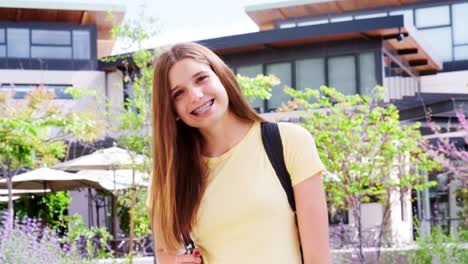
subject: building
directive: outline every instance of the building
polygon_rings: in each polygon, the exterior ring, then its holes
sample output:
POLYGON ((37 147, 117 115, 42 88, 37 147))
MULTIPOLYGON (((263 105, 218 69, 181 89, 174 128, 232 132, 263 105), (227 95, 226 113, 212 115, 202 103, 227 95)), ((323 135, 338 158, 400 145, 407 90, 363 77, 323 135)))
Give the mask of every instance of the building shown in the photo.
MULTIPOLYGON (((123 77, 120 73, 101 71, 98 66, 98 58, 110 55, 115 42, 109 33, 114 24, 106 18, 110 12, 118 25, 122 22, 125 12, 125 4, 121 3, 98 0, 81 0, 68 3, 55 0, 40 1, 32 0, 0 1, 0 91, 15 90, 15 98, 20 102, 29 90, 42 85, 56 94, 55 102, 65 111, 87 111, 101 114, 104 106, 91 97, 85 97, 79 100, 69 100, 70 96, 63 92, 69 87, 94 90, 99 94, 104 96, 116 105, 121 105, 123 101, 123 93, 122 89, 123 77)), ((96 225, 99 218, 100 225, 111 224, 105 221, 107 213, 103 207, 101 200, 99 204, 89 199, 93 193, 81 192, 72 192, 72 203, 69 208, 69 214, 78 213, 82 215, 85 223, 89 225, 96 225)), ((103 137, 113 136, 108 132, 104 132, 103 137)), ((103 141, 103 146, 109 146, 109 141, 103 141)), ((89 153, 90 149, 83 150, 89 153)), ((88 153, 75 153, 79 155, 88 153)))
MULTIPOLYGON (((260 32, 203 40, 199 42, 217 51, 236 73, 252 77, 258 74, 274 74, 281 79, 282 84, 299 89, 308 87, 317 88, 323 84, 334 87, 346 94, 367 94, 376 85, 382 85, 388 89, 384 99, 398 107, 402 121, 410 123, 418 121, 423 123, 422 134, 429 136, 433 132, 425 125, 427 108, 431 110, 432 120, 449 131, 447 124, 456 122, 455 111, 468 112, 468 32, 466 28, 468 21, 468 1, 394 0, 368 1, 334 0, 306 0, 302 1, 287 1, 245 7, 247 14, 260 27, 260 32)), ((413 204, 416 215, 427 232, 436 221, 448 232, 454 232, 460 220, 457 213, 460 209, 456 202, 453 185, 447 185, 447 176, 429 175, 430 179, 439 181, 438 187, 417 196, 422 198, 413 204)), ((412 240, 412 217, 403 217, 406 213, 411 215, 411 207, 403 203, 396 206, 391 217, 395 230, 402 242, 412 240)), ((252 105, 268 117, 284 118, 275 113, 267 113, 289 99, 280 89, 274 89, 272 98, 267 101, 256 101, 252 105)), ((371 208, 367 213, 368 226, 378 219, 379 212, 371 208)), ((460 147, 468 148, 463 140, 454 138, 460 147)))
MULTIPOLYGON (((376 84, 387 87, 386 101, 394 103, 400 110, 401 119, 406 122, 424 121, 427 107, 432 110, 433 120, 445 127, 449 121, 454 122, 454 110, 459 109, 468 113, 468 19, 468 0, 385 0, 365 1, 343 0, 295 0, 246 7, 246 12, 259 27, 259 32, 209 39, 199 41, 220 55, 236 73, 252 77, 258 74, 274 74, 281 79, 282 84, 299 89, 309 87, 316 88, 323 84, 334 87, 347 94, 367 94, 376 84)), ((124 14, 124 6, 102 1, 82 0, 72 4, 64 4, 57 1, 22 1, 0 3, 0 90, 15 88, 19 100, 29 88, 39 85, 46 86, 58 95, 57 102, 62 102, 67 109, 90 109, 96 112, 103 106, 86 99, 69 104, 63 90, 70 86, 86 89, 95 89, 117 105, 121 105, 126 96, 131 96, 131 84, 123 82, 122 60, 111 62, 97 61, 100 57, 109 56, 113 43, 108 32, 112 25, 105 20, 106 11, 111 11, 120 23, 124 14)), ((436 203, 450 230, 457 225, 456 207, 453 191, 441 183, 441 188, 424 194, 428 199, 421 199, 413 205, 419 218, 427 224, 434 220, 433 214, 436 203)), ((251 105, 268 118, 285 118, 270 112, 289 98, 276 87, 269 101, 255 101, 251 105)), ((411 240, 411 224, 405 214, 411 215, 411 207, 402 203, 394 216, 396 225, 402 226, 404 240, 411 240)), ((94 224, 92 211, 86 212, 86 207, 79 207, 74 211, 81 212, 89 224, 94 224)), ((427 135, 431 132, 426 126, 421 131, 427 135)), ((105 132, 106 136, 116 137, 109 132, 105 132)), ((369 210, 374 217, 376 208, 369 210)), ((370 225, 377 219, 369 218, 370 225)), ((428 175, 436 179, 437 175, 428 175)))

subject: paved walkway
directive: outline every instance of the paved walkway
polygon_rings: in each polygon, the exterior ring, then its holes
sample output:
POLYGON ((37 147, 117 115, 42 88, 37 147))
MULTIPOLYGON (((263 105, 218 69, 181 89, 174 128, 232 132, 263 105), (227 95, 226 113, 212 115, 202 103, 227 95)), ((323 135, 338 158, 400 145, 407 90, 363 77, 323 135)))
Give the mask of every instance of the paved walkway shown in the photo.
MULTIPOLYGON (((157 262, 155 262, 153 257, 139 257, 137 258, 133 258, 133 264, 154 264, 157 262)), ((106 259, 104 260, 98 260, 97 264, 115 264, 128 263, 127 260, 128 259, 106 259)))

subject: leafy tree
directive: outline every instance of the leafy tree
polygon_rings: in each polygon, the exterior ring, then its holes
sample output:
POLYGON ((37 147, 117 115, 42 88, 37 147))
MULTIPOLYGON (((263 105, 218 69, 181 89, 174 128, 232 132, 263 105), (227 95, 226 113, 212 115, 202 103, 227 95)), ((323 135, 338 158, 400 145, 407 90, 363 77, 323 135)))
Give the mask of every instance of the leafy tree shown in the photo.
POLYGON ((51 193, 43 195, 37 195, 33 197, 24 197, 14 202, 16 214, 21 218, 28 217, 39 218, 52 229, 56 230, 60 229, 64 229, 66 226, 64 215, 65 215, 71 200, 67 191, 58 191, 60 192, 51 193))
MULTIPOLYGON (((401 194, 400 199, 404 199, 409 190, 425 188, 435 183, 423 184, 423 177, 418 171, 431 170, 438 166, 421 147, 422 139, 419 130, 419 124, 404 126, 400 124, 398 112, 395 106, 383 104, 383 87, 377 87, 373 97, 355 95, 347 96, 331 88, 323 86, 318 90, 307 89, 303 90, 286 89, 284 90, 295 99, 287 105, 283 105, 280 110, 291 110, 302 109, 303 126, 314 135, 318 148, 319 154, 329 172, 326 176, 333 175, 334 180, 327 176, 325 183, 329 203, 334 206, 349 210, 356 222, 355 227, 356 238, 353 242, 360 262, 365 264, 366 260, 363 250, 365 240, 363 227, 361 210, 363 203, 374 201, 381 203, 383 207, 383 218, 377 230, 377 249, 383 245, 383 234, 389 220, 391 205, 395 202, 392 197, 396 194, 401 194), (313 103, 308 102, 309 97, 314 97, 317 101, 313 103)), ((377 254, 378 262, 380 258, 380 250, 377 254)))
POLYGON ((88 228, 83 222, 81 215, 75 214, 71 216, 67 216, 67 235, 63 238, 65 243, 69 245, 75 245, 80 255, 85 258, 98 258, 100 259, 112 257, 112 253, 107 247, 107 243, 113 237, 109 233, 106 228, 102 227, 94 227, 88 228))
POLYGON ((252 78, 238 74, 237 73, 236 79, 240 86, 242 92, 245 97, 251 102, 258 98, 265 100, 266 99, 270 99, 271 95, 271 91, 272 87, 280 84, 280 80, 274 75, 265 76, 263 75, 258 75, 252 78))
POLYGON ((31 169, 54 163, 65 156, 66 145, 63 140, 70 139, 85 141, 94 141, 98 136, 99 126, 95 116, 82 112, 64 112, 57 101, 53 101, 56 96, 45 87, 37 87, 29 92, 23 101, 13 99, 14 91, 0 93, 0 167, 3 172, 3 177, 7 179, 9 202, 8 201, 9 224, 12 225, 13 210, 12 195, 12 178, 24 169, 31 169))
MULTIPOLYGON (((121 113, 115 120, 118 126, 110 128, 117 132, 119 146, 128 150, 130 155, 139 154, 143 154, 146 158, 143 165, 138 166, 135 164, 132 168, 134 172, 137 170, 149 175, 151 171, 152 150, 151 148, 152 93, 152 63, 158 51, 157 49, 153 51, 143 49, 143 43, 156 34, 156 30, 155 21, 151 18, 148 19, 142 12, 140 21, 131 21, 120 26, 115 23, 111 31, 113 38, 118 38, 122 42, 128 44, 124 48, 138 50, 131 55, 118 56, 111 58, 105 58, 106 61, 119 59, 123 60, 124 72, 124 81, 131 90, 124 91, 129 95, 121 108, 121 113), (143 25, 151 25, 152 27, 143 28, 143 25)), ((129 234, 130 241, 129 250, 129 261, 132 262, 134 245, 133 236, 141 237, 150 234, 147 208, 145 203, 147 194, 146 189, 135 185, 135 177, 132 178, 132 187, 118 194, 119 210, 121 218, 121 229, 129 234)), ((111 15, 108 19, 113 20, 111 15)))
POLYGON ((449 264, 460 264, 468 262, 468 251, 463 246, 468 239, 468 230, 463 230, 458 238, 445 235, 442 230, 437 227, 434 227, 431 232, 430 236, 426 239, 421 236, 417 236, 416 242, 418 246, 414 251, 409 254, 408 259, 410 263, 421 264, 430 264, 434 263, 449 264))
MULTIPOLYGON (((467 230, 468 230, 468 219, 466 216, 468 213, 468 152, 465 148, 456 146, 450 138, 443 135, 440 128, 434 123, 429 121, 428 123, 430 128, 436 137, 436 141, 435 144, 425 144, 424 149, 435 159, 443 165, 444 169, 450 173, 450 184, 460 182, 460 187, 457 193, 458 199, 461 203, 463 211, 459 213, 459 217, 462 219, 461 228, 467 230)), ((456 114, 458 120, 458 124, 454 130, 460 134, 466 146, 468 143, 468 119, 462 111, 458 111, 456 114)))

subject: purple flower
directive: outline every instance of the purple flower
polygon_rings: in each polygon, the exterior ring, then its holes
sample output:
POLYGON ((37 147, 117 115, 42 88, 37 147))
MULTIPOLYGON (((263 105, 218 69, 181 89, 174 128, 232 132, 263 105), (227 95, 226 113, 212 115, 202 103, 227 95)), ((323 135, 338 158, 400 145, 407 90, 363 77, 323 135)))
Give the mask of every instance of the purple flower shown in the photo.
POLYGON ((79 257, 75 249, 67 244, 61 245, 61 239, 56 232, 41 224, 40 220, 26 217, 22 219, 15 217, 13 228, 6 224, 8 220, 4 212, 0 224, 0 263, 22 263, 26 264, 41 263, 55 264, 64 263, 89 263, 88 259, 83 259, 79 257))

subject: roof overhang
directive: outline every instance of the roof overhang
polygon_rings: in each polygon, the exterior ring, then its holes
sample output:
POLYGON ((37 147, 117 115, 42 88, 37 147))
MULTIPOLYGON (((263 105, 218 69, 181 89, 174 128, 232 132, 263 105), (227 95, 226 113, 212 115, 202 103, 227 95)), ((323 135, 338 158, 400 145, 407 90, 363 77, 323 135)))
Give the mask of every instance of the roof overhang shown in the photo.
POLYGON ((297 46, 313 43, 320 43, 356 39, 381 39, 385 48, 395 54, 416 73, 424 73, 422 74, 435 73, 442 69, 442 64, 432 55, 431 48, 418 37, 417 30, 409 25, 405 25, 403 16, 392 16, 350 21, 298 27, 270 30, 198 41, 219 53, 217 54, 223 55, 254 51, 273 47, 277 48, 297 46), (400 33, 405 36, 401 41, 397 40, 400 33))
POLYGON ((35 22, 58 23, 71 23, 84 25, 87 24, 95 24, 97 28, 97 37, 98 57, 110 55, 115 42, 112 38, 110 31, 116 22, 119 26, 123 20, 125 13, 125 6, 122 1, 120 3, 98 0, 82 0, 70 2, 58 1, 50 0, 46 1, 25 0, 15 1, 0 1, 0 20, 15 22, 35 22), (114 17, 113 21, 108 19, 109 12, 114 17))
POLYGON ((272 3, 247 6, 245 10, 248 15, 258 26, 262 30, 266 30, 274 28, 274 23, 277 21, 286 20, 292 18, 317 15, 336 14, 363 9, 377 8, 387 6, 399 6, 412 3, 428 1, 429 0, 377 0, 367 1, 345 0, 297 0, 293 1, 284 1, 272 3))
POLYGON ((468 94, 455 94, 433 93, 417 93, 413 96, 405 96, 402 98, 397 100, 393 100, 390 102, 398 108, 400 116, 400 120, 405 121, 420 121, 424 122, 426 120, 429 110, 432 119, 441 119, 443 120, 456 117, 456 112, 468 113, 468 94))

